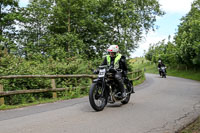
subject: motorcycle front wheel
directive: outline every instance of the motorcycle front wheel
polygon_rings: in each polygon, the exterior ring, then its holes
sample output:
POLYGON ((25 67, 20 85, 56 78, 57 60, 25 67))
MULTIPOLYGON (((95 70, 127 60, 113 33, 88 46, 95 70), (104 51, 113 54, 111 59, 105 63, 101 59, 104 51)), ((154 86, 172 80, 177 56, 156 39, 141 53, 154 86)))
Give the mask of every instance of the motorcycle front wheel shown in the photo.
POLYGON ((102 85, 97 83, 93 83, 91 86, 89 93, 89 98, 90 104, 93 109, 97 111, 102 111, 107 104, 107 98, 105 94, 102 90, 103 90, 102 87, 102 85))
POLYGON ((162 76, 162 78, 166 78, 166 75, 163 71, 162 76))

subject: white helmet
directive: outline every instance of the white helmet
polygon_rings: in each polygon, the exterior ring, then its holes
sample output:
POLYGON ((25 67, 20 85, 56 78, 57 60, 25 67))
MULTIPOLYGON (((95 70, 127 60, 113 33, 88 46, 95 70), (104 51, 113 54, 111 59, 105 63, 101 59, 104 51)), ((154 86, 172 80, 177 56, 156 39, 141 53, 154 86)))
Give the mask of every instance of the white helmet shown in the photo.
POLYGON ((109 52, 118 52, 119 50, 119 49, 118 45, 112 45, 106 50, 109 52))
POLYGON ((158 60, 159 63, 161 63, 161 60, 158 60))

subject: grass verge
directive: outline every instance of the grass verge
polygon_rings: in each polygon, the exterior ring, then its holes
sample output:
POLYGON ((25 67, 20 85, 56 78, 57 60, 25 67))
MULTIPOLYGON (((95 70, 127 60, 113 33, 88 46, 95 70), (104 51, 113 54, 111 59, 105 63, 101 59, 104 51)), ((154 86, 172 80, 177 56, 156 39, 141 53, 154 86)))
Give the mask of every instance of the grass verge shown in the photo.
POLYGON ((139 80, 133 81, 133 86, 136 86, 144 82, 146 78, 145 77, 143 72, 142 75, 142 76, 139 80))
POLYGON ((170 69, 168 73, 168 75, 173 76, 180 77, 184 78, 189 79, 200 81, 200 71, 188 70, 187 71, 183 70, 178 70, 170 69))
POLYGON ((0 110, 6 110, 19 108, 31 106, 40 104, 51 103, 59 101, 72 99, 76 98, 80 98, 88 95, 88 93, 86 93, 86 92, 82 94, 74 92, 69 92, 71 93, 67 93, 66 96, 58 97, 60 98, 50 99, 43 99, 37 100, 33 102, 29 103, 25 103, 16 105, 2 105, 0 106, 0 110))
POLYGON ((178 133, 200 133, 200 116, 199 116, 196 121, 190 124, 185 128, 178 133))

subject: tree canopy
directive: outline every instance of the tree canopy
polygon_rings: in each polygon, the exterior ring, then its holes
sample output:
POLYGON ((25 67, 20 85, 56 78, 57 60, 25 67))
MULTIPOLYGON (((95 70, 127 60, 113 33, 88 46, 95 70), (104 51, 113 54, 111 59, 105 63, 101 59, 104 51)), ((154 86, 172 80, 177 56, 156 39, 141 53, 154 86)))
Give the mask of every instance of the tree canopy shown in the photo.
POLYGON ((7 0, 0 3, 1 11, 1 29, 1 45, 9 49, 9 51, 14 44, 14 49, 13 53, 20 56, 25 56, 27 59, 34 56, 37 58, 38 56, 58 58, 69 57, 76 55, 80 55, 89 59, 100 57, 104 54, 107 47, 112 44, 118 44, 122 53, 128 56, 138 47, 138 43, 141 39, 144 31, 148 32, 150 29, 154 29, 154 25, 157 16, 161 16, 165 13, 160 10, 160 5, 157 0, 33 0, 27 7, 19 8, 17 0, 7 0), (11 40, 12 44, 6 42, 5 38, 11 40), (5 33, 14 35, 12 37, 5 35, 5 33), (18 31, 11 29, 16 29, 17 26, 18 31), (10 9, 8 10, 3 9, 10 9))

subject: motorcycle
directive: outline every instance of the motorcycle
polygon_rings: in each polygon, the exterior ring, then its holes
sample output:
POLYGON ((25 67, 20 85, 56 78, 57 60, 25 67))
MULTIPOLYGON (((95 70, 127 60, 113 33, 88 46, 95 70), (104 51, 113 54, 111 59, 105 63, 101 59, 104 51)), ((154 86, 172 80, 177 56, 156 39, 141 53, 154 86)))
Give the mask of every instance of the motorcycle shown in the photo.
POLYGON ((117 95, 120 91, 118 83, 116 82, 114 77, 116 72, 121 70, 116 70, 113 68, 108 68, 108 66, 99 66, 99 70, 98 77, 97 79, 94 79, 89 92, 89 101, 92 108, 97 111, 102 111, 107 104, 107 103, 111 103, 120 102, 123 104, 127 104, 129 102, 131 94, 134 93, 133 86, 132 82, 128 80, 129 79, 125 76, 123 76, 123 78, 125 86, 125 90, 126 96, 124 97, 120 97, 117 95))
POLYGON ((162 67, 160 68, 159 69, 159 70, 161 73, 162 78, 166 78, 166 67, 162 67))

